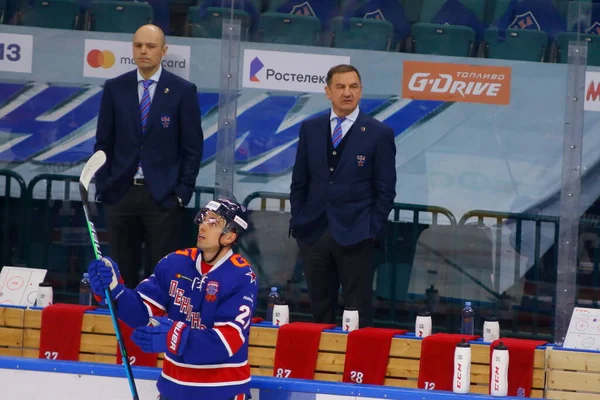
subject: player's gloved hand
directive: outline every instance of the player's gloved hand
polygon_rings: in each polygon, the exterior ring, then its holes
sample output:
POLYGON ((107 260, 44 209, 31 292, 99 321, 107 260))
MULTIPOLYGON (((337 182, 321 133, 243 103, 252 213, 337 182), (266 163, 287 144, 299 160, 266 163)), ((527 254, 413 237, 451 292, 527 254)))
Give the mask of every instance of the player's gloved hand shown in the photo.
POLYGON ((103 259, 93 261, 89 264, 88 269, 90 285, 94 294, 98 297, 104 300, 106 288, 110 289, 112 298, 116 300, 123 292, 125 288, 118 269, 116 262, 107 257, 101 258, 103 259))
POLYGON ((150 320, 151 325, 139 327, 133 331, 131 338, 144 352, 153 353, 159 353, 168 352, 178 355, 182 355, 189 333, 189 327, 182 321, 175 322, 167 317, 152 317, 150 320))

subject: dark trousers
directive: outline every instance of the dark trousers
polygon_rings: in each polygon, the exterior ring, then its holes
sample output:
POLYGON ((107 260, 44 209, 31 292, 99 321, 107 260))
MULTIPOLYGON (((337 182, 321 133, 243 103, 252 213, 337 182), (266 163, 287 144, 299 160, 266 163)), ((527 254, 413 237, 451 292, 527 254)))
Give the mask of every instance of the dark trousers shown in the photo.
POLYGON ((180 242, 181 222, 183 211, 182 207, 164 208, 155 201, 146 185, 132 185, 130 189, 122 199, 115 205, 106 205, 107 224, 109 241, 111 249, 110 256, 117 263, 122 277, 127 287, 134 288, 140 281, 140 271, 144 277, 150 274, 157 263, 166 255, 178 249, 180 242), (142 264, 143 254, 146 264, 142 264))
POLYGON ((374 262, 374 242, 371 238, 350 246, 342 246, 335 241, 327 229, 315 243, 307 244, 297 239, 301 257, 303 261, 314 322, 321 323, 335 323, 335 310, 337 303, 339 288, 341 283, 345 307, 356 307, 359 312, 359 327, 373 326, 373 292, 372 287, 375 267, 374 262))

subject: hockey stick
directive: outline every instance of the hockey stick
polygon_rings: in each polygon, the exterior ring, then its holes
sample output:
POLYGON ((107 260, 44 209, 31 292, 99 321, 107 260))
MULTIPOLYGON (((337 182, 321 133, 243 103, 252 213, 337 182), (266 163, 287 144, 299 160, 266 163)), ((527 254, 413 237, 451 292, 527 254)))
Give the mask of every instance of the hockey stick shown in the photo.
MULTIPOLYGON (((102 256, 96 231, 89 212, 89 205, 88 192, 91 179, 106 161, 106 154, 102 151, 98 151, 92 155, 85 165, 81 173, 79 181, 79 189, 86 221, 89 233, 93 246, 94 252, 96 259, 101 259, 102 256)), ((117 319, 114 304, 110 292, 110 287, 105 290, 105 297, 110 313, 117 340, 121 353, 124 367, 132 396, 134 400, 139 400, 138 394, 129 360, 117 319)))

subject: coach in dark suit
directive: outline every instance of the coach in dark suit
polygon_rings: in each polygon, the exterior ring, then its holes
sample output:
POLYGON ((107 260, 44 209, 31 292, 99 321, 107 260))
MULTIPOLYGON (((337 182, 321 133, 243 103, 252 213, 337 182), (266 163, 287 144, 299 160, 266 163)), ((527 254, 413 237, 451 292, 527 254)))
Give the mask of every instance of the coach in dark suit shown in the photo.
POLYGON ((161 61, 167 50, 164 34, 156 25, 144 25, 136 32, 133 39, 133 56, 138 69, 106 81, 98 117, 95 151, 102 150, 107 154, 107 163, 96 176, 97 194, 106 207, 108 233, 112 257, 118 263, 127 287, 137 286, 142 265, 142 244, 145 248, 146 269, 152 268, 164 256, 180 247, 180 236, 183 208, 189 201, 193 193, 202 157, 203 135, 196 86, 162 68, 161 61))
POLYGON ((362 112, 358 106, 362 92, 361 76, 355 67, 348 65, 339 65, 331 69, 327 74, 325 91, 332 104, 331 112, 303 122, 300 128, 298 148, 292 178, 290 198, 292 215, 290 229, 297 241, 304 264, 306 278, 315 322, 334 323, 339 287, 341 282, 345 307, 358 307, 360 327, 371 326, 373 322, 372 289, 374 270, 374 243, 383 231, 395 197, 396 174, 394 133, 392 129, 362 112))

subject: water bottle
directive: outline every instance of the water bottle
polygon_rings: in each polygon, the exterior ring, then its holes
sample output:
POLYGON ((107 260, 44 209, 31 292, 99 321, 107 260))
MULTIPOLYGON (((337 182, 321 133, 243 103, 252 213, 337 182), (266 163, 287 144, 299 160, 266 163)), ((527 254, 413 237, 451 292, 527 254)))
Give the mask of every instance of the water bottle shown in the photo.
POLYGON ((508 348, 500 341, 493 351, 492 356, 491 371, 490 394, 494 397, 502 397, 507 396, 508 390, 508 378, 509 356, 508 348))
POLYGON ((461 313, 461 334, 466 335, 474 335, 474 311, 471 306, 471 302, 467 301, 461 313))
POLYGON ((272 323, 273 319, 273 310, 275 305, 280 299, 280 295, 279 295, 277 287, 271 287, 271 291, 268 296, 267 305, 267 321, 272 323))
POLYGON ((484 323, 483 330, 483 342, 492 342, 495 340, 499 339, 500 335, 500 331, 498 318, 494 317, 488 317, 484 323))
POLYGON ((471 349, 469 344, 463 338, 460 343, 458 343, 455 349, 454 365, 453 388, 453 392, 463 394, 469 393, 470 389, 470 377, 471 355, 471 349))
POLYGON ((347 332, 351 332, 355 330, 359 329, 359 313, 357 307, 345 307, 342 318, 342 330, 347 332))
POLYGON ((417 337, 424 338, 430 336, 432 332, 432 320, 430 312, 420 312, 416 318, 415 327, 415 336, 417 337))
POLYGON ((80 282, 79 295, 79 304, 84 305, 92 305, 92 293, 89 279, 89 275, 87 272, 83 274, 83 277, 80 282))
POLYGON ((281 326, 289 323, 289 307, 286 301, 277 301, 273 308, 273 319, 272 324, 275 326, 281 326))

